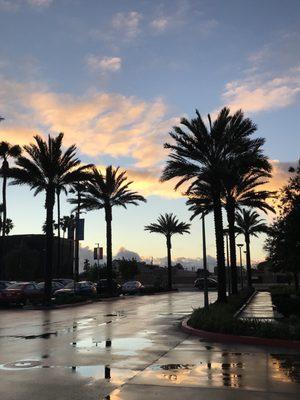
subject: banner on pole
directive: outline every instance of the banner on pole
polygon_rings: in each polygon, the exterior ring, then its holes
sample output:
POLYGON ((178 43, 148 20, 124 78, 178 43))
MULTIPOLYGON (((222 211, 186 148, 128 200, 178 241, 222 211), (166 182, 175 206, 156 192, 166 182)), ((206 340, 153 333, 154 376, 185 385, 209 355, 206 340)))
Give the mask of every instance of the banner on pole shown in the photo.
POLYGON ((77 225, 77 240, 84 240, 84 221, 86 220, 82 219, 79 219, 77 225))

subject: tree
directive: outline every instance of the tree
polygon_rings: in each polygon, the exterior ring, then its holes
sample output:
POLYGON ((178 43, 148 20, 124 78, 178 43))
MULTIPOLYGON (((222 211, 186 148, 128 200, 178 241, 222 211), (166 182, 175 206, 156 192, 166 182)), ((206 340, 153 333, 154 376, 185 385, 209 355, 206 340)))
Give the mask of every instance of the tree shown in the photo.
POLYGON ((226 302, 226 284, 223 227, 222 204, 222 195, 224 191, 224 179, 228 161, 240 158, 249 153, 250 149, 257 146, 257 142, 250 138, 254 131, 254 127, 250 120, 244 119, 242 111, 238 111, 231 117, 229 109, 225 107, 219 113, 213 124, 209 115, 209 129, 204 123, 198 110, 196 110, 196 117, 190 121, 184 118, 181 121, 182 127, 176 125, 170 135, 174 142, 165 144, 165 148, 170 149, 169 159, 161 177, 162 182, 175 178, 180 179, 175 186, 176 190, 184 183, 188 183, 187 196, 195 186, 200 187, 209 194, 214 216, 218 273, 218 302, 226 302))
POLYGON ((158 233, 164 235, 166 239, 167 251, 167 256, 168 278, 168 287, 171 291, 172 287, 172 273, 171 250, 172 246, 171 243, 171 239, 174 234, 179 234, 183 235, 185 233, 190 233, 190 224, 183 222, 179 222, 178 218, 172 213, 163 215, 161 214, 158 218, 156 223, 153 223, 149 225, 145 226, 145 230, 149 231, 151 233, 158 233))
POLYGON ((119 270, 123 281, 126 281, 134 278, 138 273, 138 264, 136 259, 134 258, 130 259, 126 259, 122 258, 124 259, 119 260, 119 270))
POLYGON ((278 195, 280 212, 279 216, 271 226, 268 232, 268 237, 266 241, 265 248, 268 253, 268 259, 275 271, 283 271, 292 273, 294 279, 296 291, 299 291, 299 284, 298 275, 300 271, 300 226, 299 222, 300 218, 300 159, 297 168, 290 168, 290 172, 293 173, 288 182, 281 190, 278 195))
POLYGON ((265 244, 265 248, 268 253, 268 259, 271 263, 272 266, 275 271, 282 271, 292 273, 294 280, 296 292, 299 292, 299 284, 298 275, 300 271, 300 226, 299 222, 300 218, 300 206, 294 207, 288 212, 277 219, 271 226, 269 230, 267 239, 265 244))
MULTIPOLYGON (((90 181, 86 185, 84 193, 81 200, 81 208, 88 210, 93 210, 104 209, 106 225, 106 238, 107 244, 106 248, 108 277, 108 284, 110 293, 113 293, 112 280, 112 209, 116 206, 121 206, 126 209, 128 204, 136 205, 140 202, 146 202, 145 198, 134 191, 131 191, 129 188, 132 183, 127 181, 126 171, 120 171, 119 167, 115 168, 111 166, 107 166, 104 176, 95 166, 92 170, 90 181)), ((78 201, 76 197, 75 199, 70 199, 71 204, 77 204, 78 201)))
POLYGON ((76 146, 72 145, 63 152, 62 147, 63 133, 54 138, 49 135, 47 141, 39 136, 34 136, 35 142, 25 146, 24 149, 26 156, 20 156, 16 162, 16 167, 10 169, 10 175, 13 179, 11 184, 16 185, 28 185, 34 192, 34 196, 45 191, 46 227, 46 251, 45 274, 45 300, 48 304, 51 299, 52 275, 53 251, 53 211, 55 203, 55 191, 58 184, 69 185, 81 179, 81 173, 85 170, 86 166, 80 166, 80 161, 76 156, 76 146))
POLYGON ((245 238, 246 248, 246 258, 247 278, 248 286, 250 287, 252 286, 251 273, 251 261, 250 244, 250 240, 251 236, 257 237, 258 234, 263 233, 268 233, 268 227, 263 220, 262 220, 257 212, 252 210, 247 209, 243 209, 236 213, 236 226, 239 233, 243 234, 245 238))
POLYGON ((7 209, 6 190, 7 186, 7 182, 9 171, 9 160, 10 158, 14 159, 18 158, 21 154, 21 147, 18 145, 12 145, 8 142, 2 141, 0 144, 0 157, 2 160, 1 175, 3 179, 2 186, 2 195, 3 213, 2 236, 4 237, 6 234, 6 227, 7 209))

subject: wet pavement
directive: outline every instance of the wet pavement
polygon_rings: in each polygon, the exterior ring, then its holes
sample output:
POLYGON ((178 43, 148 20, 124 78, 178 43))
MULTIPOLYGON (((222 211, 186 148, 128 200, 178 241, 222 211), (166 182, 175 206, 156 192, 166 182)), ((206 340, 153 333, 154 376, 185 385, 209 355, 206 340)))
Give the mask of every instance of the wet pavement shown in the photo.
MULTIPOLYGON (((67 399, 102 400, 128 400, 227 399, 237 399, 242 396, 246 399, 298 399, 300 391, 300 352, 282 349, 210 343, 182 332, 179 326, 180 320, 203 302, 202 292, 181 292, 154 296, 132 297, 71 308, 48 311, 0 310, 0 399, 7 400, 63 400, 67 399)), ((211 300, 215 300, 215 293, 210 293, 211 300)))
POLYGON ((250 319, 260 319, 272 321, 283 316, 277 312, 273 304, 270 292, 263 291, 261 292, 257 292, 243 311, 238 318, 245 319, 243 318, 250 319))

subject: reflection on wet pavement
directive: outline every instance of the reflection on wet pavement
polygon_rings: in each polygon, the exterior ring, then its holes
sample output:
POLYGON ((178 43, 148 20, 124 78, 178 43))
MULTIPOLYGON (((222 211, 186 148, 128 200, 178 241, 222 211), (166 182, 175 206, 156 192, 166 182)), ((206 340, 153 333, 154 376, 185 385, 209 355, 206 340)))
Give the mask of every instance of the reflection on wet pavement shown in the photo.
POLYGON ((278 355, 272 354, 270 361, 273 372, 273 378, 280 381, 289 381, 293 382, 300 383, 300 355, 276 354, 278 355))
POLYGON ((81 308, 42 313, 28 312, 23 320, 18 321, 6 313, 7 323, 2 318, 0 330, 0 399, 11 400, 44 400, 40 395, 40 388, 43 387, 46 400, 56 398, 60 400, 74 399, 97 400, 153 400, 201 399, 214 400, 219 398, 236 400, 237 397, 226 397, 233 393, 244 397, 250 393, 256 393, 256 400, 270 400, 270 391, 282 394, 276 400, 296 400, 287 396, 299 393, 300 387, 300 356, 290 351, 285 353, 273 350, 271 355, 268 349, 208 342, 200 338, 186 335, 179 328, 178 320, 191 312, 192 308, 197 306, 202 297, 197 297, 199 293, 187 292, 149 297, 129 299, 118 302, 104 302, 81 308), (30 384, 37 381, 39 386, 30 384), (213 396, 207 396, 210 390, 213 396), (11 397, 7 397, 7 393, 11 393, 11 397))

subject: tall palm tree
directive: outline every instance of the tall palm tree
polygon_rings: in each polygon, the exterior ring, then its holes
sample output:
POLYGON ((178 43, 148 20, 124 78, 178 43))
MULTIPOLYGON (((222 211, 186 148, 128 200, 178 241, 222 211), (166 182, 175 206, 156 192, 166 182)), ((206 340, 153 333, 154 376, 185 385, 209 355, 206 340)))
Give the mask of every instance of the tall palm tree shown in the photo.
POLYGON ((252 286, 251 271, 251 265, 250 244, 250 239, 252 235, 256 237, 260 233, 268 233, 268 227, 262 218, 261 220, 259 214, 255 211, 247 209, 243 209, 236 213, 236 225, 239 233, 243 234, 245 238, 246 248, 246 256, 247 276, 248 286, 250 287, 252 286))
POLYGON ((64 134, 60 133, 55 139, 49 135, 47 141, 39 136, 34 136, 35 143, 24 146, 25 156, 21 156, 16 160, 16 167, 10 169, 10 175, 13 179, 11 184, 16 185, 28 185, 35 195, 45 191, 46 225, 46 250, 45 273, 45 300, 48 304, 51 299, 53 252, 53 211, 55 203, 55 192, 58 184, 65 186, 69 185, 76 181, 80 180, 82 172, 86 167, 80 165, 80 161, 76 156, 76 146, 72 145, 64 151, 62 149, 62 142, 64 134))
POLYGON ((18 145, 12 145, 8 142, 2 141, 0 144, 0 157, 2 160, 1 175, 3 179, 2 186, 2 195, 3 213, 3 217, 2 236, 4 237, 6 234, 6 227, 7 209, 6 190, 7 186, 7 182, 9 171, 9 160, 10 158, 14 159, 18 158, 21 154, 21 147, 18 145))
MULTIPOLYGON (((74 222, 74 218, 72 218, 69 216, 64 216, 60 219, 60 223, 63 234, 63 239, 65 239, 65 237, 66 233, 69 228, 73 228, 74 222)), ((63 242, 61 253, 61 264, 64 265, 64 244, 63 242)))
MULTIPOLYGON (((106 224, 106 239, 107 243, 106 247, 108 278, 108 284, 110 293, 112 293, 112 209, 116 206, 120 206, 127 208, 128 204, 138 205, 139 202, 146 202, 145 198, 136 192, 129 189, 129 186, 133 183, 127 181, 126 171, 120 171, 119 167, 115 168, 109 165, 106 169, 105 174, 102 174, 101 171, 94 167, 92 170, 90 181, 86 185, 85 191, 81 201, 81 206, 83 209, 90 210, 104 209, 106 224)), ((70 199, 70 202, 77 205, 78 199, 70 199)))
POLYGON ((146 230, 152 233, 158 233, 164 235, 166 239, 167 250, 168 282, 168 287, 171 291, 172 287, 172 273, 171 250, 172 246, 171 243, 171 239, 174 234, 179 234, 190 233, 190 224, 183 222, 179 222, 178 218, 172 213, 163 215, 161 214, 158 218, 156 223, 153 223, 149 225, 145 226, 145 231, 146 230))
POLYGON ((178 188, 184 183, 189 182, 187 194, 192 190, 194 186, 205 186, 204 191, 209 190, 213 208, 215 228, 218 275, 218 302, 226 302, 226 280, 224 247, 222 205, 223 181, 225 166, 228 160, 245 155, 254 144, 251 136, 255 130, 253 125, 249 119, 244 119, 242 111, 238 111, 232 116, 230 116, 230 110, 225 107, 220 112, 213 124, 209 115, 209 127, 206 126, 201 117, 200 113, 196 110, 196 117, 190 121, 184 118, 181 121, 182 127, 176 125, 170 135, 174 143, 166 143, 165 148, 170 149, 169 158, 160 180, 165 181, 174 178, 180 178, 174 189, 178 188))

